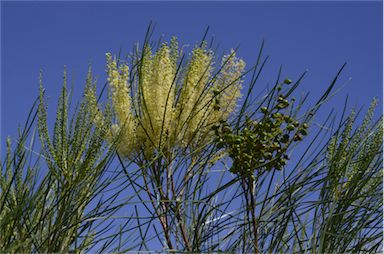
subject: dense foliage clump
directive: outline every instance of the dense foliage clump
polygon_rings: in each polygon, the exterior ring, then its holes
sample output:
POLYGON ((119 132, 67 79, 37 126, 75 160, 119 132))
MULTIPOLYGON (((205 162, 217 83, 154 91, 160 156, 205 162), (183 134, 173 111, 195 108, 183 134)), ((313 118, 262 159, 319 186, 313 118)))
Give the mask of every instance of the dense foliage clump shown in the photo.
MULTIPOLYGON (((278 94, 276 102, 268 108, 264 106, 260 108, 261 116, 259 120, 252 120, 247 116, 242 129, 233 131, 227 122, 223 121, 213 127, 217 138, 218 148, 225 147, 233 161, 230 171, 242 176, 253 177, 254 173, 253 170, 265 170, 269 171, 273 169, 282 170, 289 158, 287 153, 290 143, 300 141, 307 135, 308 123, 301 123, 289 114, 287 108, 292 105, 294 98, 290 104, 283 94, 278 94)), ((286 80, 283 84, 290 84, 291 80, 286 80)))

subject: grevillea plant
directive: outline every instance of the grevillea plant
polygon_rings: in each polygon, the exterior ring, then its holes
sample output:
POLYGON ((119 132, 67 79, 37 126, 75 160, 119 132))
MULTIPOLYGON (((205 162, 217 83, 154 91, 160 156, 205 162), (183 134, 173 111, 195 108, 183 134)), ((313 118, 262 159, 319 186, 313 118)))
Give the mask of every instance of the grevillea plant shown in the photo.
POLYGON ((295 80, 283 78, 281 67, 273 86, 256 94, 257 84, 268 58, 263 56, 263 43, 256 64, 246 70, 244 61, 237 56, 237 50, 230 50, 221 57, 204 38, 189 51, 179 46, 176 37, 164 43, 150 43, 149 38, 153 30, 150 26, 142 47, 138 46, 125 58, 106 53, 106 66, 108 93, 97 96, 93 75, 89 69, 82 99, 76 108, 71 108, 66 73, 56 112, 56 119, 51 129, 45 97, 45 90, 41 84, 39 97, 33 107, 16 143, 7 140, 6 155, 1 164, 0 185, 0 252, 115 252, 138 251, 256 253, 347 253, 362 252, 373 253, 382 250, 382 134, 382 115, 376 122, 373 113, 377 101, 373 102, 362 122, 358 124, 356 111, 345 117, 346 106, 338 125, 333 112, 320 124, 315 117, 318 110, 330 97, 344 65, 314 105, 304 110, 309 94, 299 98, 295 92, 303 80, 305 73, 295 80), (35 130, 40 142, 35 141, 35 130))
MULTIPOLYGON (((194 180, 202 181, 195 176, 202 173, 205 156, 210 153, 209 158, 211 164, 220 156, 213 151, 207 152, 208 147, 212 142, 215 135, 211 127, 221 121, 226 121, 230 115, 236 108, 237 100, 239 99, 245 62, 237 57, 234 49, 222 57, 219 64, 215 64, 216 57, 213 50, 209 49, 204 41, 200 45, 196 45, 189 56, 183 55, 175 37, 168 43, 163 43, 155 50, 146 42, 141 51, 134 52, 131 58, 131 64, 112 57, 112 53, 107 53, 107 73, 110 92, 110 97, 116 120, 111 129, 109 141, 113 143, 117 141, 117 149, 119 157, 133 161, 143 169, 142 173, 145 190, 153 205, 156 197, 160 197, 160 205, 152 210, 157 214, 166 238, 168 248, 173 250, 178 241, 172 242, 172 237, 168 233, 175 223, 171 222, 174 217, 181 233, 182 244, 186 250, 199 250, 192 247, 191 243, 201 236, 192 233, 184 215, 186 204, 180 201, 187 199, 184 195, 190 195, 186 189, 194 180), (181 181, 176 181, 176 175, 182 174, 181 181)), ((98 119, 102 121, 101 113, 98 119)))
POLYGON ((110 96, 117 121, 112 125, 111 138, 119 136, 118 152, 122 157, 133 158, 137 155, 144 155, 146 159, 151 159, 160 153, 190 146, 198 146, 208 142, 212 136, 211 126, 221 120, 226 120, 236 107, 236 103, 240 96, 242 77, 245 66, 244 60, 237 58, 234 50, 223 57, 220 65, 214 66, 215 55, 212 50, 208 49, 205 43, 194 48, 187 60, 180 59, 180 52, 176 38, 173 38, 169 44, 163 43, 154 53, 148 44, 144 45, 142 52, 134 56, 131 67, 120 59, 113 58, 111 54, 107 52, 107 69, 108 81, 111 92, 110 96))

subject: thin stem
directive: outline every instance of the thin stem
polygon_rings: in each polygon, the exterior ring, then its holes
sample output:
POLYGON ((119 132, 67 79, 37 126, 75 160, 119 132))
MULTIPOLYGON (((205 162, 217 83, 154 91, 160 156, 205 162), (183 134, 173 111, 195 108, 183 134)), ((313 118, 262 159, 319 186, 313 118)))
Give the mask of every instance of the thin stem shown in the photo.
POLYGON ((249 192, 250 196, 251 206, 252 212, 251 210, 252 220, 252 224, 254 233, 254 237, 253 239, 255 251, 256 254, 259 253, 258 246, 258 225, 256 215, 255 195, 254 190, 254 182, 256 182, 252 179, 249 179, 249 183, 248 181, 249 187, 249 192))
MULTIPOLYGON (((164 219, 164 215, 158 213, 158 211, 155 206, 154 203, 155 200, 153 200, 152 195, 149 189, 148 184, 146 177, 146 175, 147 174, 143 174, 143 178, 145 187, 149 198, 150 199, 155 212, 159 220, 164 232, 166 242, 169 249, 171 250, 173 249, 173 245, 169 234, 169 230, 168 223, 166 217, 166 215, 164 219)), ((164 202, 160 202, 162 203, 163 206, 164 204, 164 202)), ((143 172, 144 173, 144 169, 143 172)))
POLYGON ((185 223, 180 214, 181 201, 178 201, 178 197, 175 197, 175 186, 173 178, 172 164, 171 162, 167 168, 168 173, 167 178, 168 176, 167 183, 167 188, 171 187, 173 195, 176 201, 176 205, 174 210, 173 208, 173 212, 175 213, 177 221, 181 231, 183 240, 186 247, 187 251, 191 251, 192 249, 189 241, 188 236, 186 229, 185 223))

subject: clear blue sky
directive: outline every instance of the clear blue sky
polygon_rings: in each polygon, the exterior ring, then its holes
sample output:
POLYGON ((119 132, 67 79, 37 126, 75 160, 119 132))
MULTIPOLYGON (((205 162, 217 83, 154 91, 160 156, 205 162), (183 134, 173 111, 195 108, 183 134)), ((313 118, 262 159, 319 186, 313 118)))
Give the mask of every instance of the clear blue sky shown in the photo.
POLYGON ((129 52, 135 42, 142 41, 150 20, 156 23, 155 39, 162 33, 168 38, 173 35, 179 36, 180 42, 191 46, 201 38, 206 27, 210 25, 210 33, 220 45, 221 52, 240 45, 239 55, 245 59, 249 66, 254 63, 261 42, 264 38, 266 44, 265 51, 271 58, 259 87, 263 89, 268 82, 273 82, 278 67, 281 63, 284 68, 284 75, 294 79, 308 68, 309 74, 302 85, 302 92, 311 91, 313 96, 319 95, 326 87, 337 70, 345 61, 348 65, 343 74, 340 84, 352 78, 347 87, 330 102, 331 106, 339 107, 343 101, 345 94, 349 93, 352 104, 367 105, 374 96, 382 98, 382 2, 374 2, 287 2, 100 2, 2 2, 1 18, 1 61, 2 66, 1 87, 1 136, 15 135, 17 124, 25 120, 26 114, 38 92, 38 73, 41 68, 44 73, 44 79, 50 99, 50 108, 53 109, 61 82, 63 66, 67 66, 69 73, 74 73, 75 95, 79 95, 83 87, 88 63, 92 62, 95 72, 100 78, 100 87, 105 79, 105 53, 111 51, 117 54, 121 45, 125 53, 129 52))
POLYGON ((346 87, 334 97, 320 115, 320 119, 333 107, 341 110, 347 93, 350 97, 350 105, 367 106, 373 97, 377 97, 382 105, 382 72, 383 68, 382 55, 382 3, 378 1, 374 2, 319 2, 307 1, 292 2, 286 1, 276 2, 126 2, 7 2, 1 1, 1 147, 4 147, 4 138, 8 135, 15 137, 18 124, 23 122, 32 103, 38 94, 38 77, 40 68, 44 73, 44 81, 49 99, 49 112, 53 114, 62 81, 63 66, 66 65, 69 73, 73 74, 75 87, 74 95, 78 98, 82 91, 89 62, 92 62, 95 74, 99 76, 99 90, 105 80, 105 53, 110 51, 117 54, 121 46, 124 53, 129 52, 135 42, 142 41, 149 22, 153 21, 156 25, 154 39, 163 34, 167 38, 173 35, 177 36, 182 44, 189 44, 191 48, 202 36, 206 27, 210 26, 210 37, 214 36, 216 42, 220 43, 219 53, 227 50, 240 44, 239 54, 250 66, 255 62, 262 39, 266 44, 264 54, 270 56, 270 60, 256 89, 264 89, 268 82, 274 82, 278 68, 282 63, 285 76, 295 80, 306 70, 310 71, 302 84, 300 91, 305 92, 310 91, 312 103, 324 91, 342 64, 347 61, 347 66, 339 82, 339 86, 351 79, 346 87))

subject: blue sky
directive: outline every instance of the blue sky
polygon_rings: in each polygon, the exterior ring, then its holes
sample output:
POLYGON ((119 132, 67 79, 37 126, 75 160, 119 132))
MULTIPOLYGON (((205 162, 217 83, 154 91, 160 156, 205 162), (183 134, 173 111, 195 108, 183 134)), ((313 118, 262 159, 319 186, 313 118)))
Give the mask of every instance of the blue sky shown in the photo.
POLYGON ((185 2, 47 2, 2 2, 2 34, 1 120, 1 136, 15 135, 17 125, 25 119, 28 110, 38 91, 38 73, 41 68, 44 74, 44 82, 53 108, 61 83, 63 66, 66 65, 69 73, 73 75, 75 86, 74 94, 80 94, 83 87, 88 63, 92 62, 95 72, 100 77, 100 87, 105 79, 104 71, 105 53, 109 51, 118 53, 120 46, 127 54, 135 42, 142 40, 149 22, 156 22, 156 32, 154 38, 163 34, 167 38, 175 34, 183 44, 189 44, 191 48, 202 36, 206 27, 210 25, 210 33, 220 45, 221 52, 240 45, 239 55, 251 66, 255 61, 260 43, 264 39, 266 44, 265 53, 271 56, 267 69, 259 86, 265 87, 267 82, 272 82, 280 63, 284 68, 284 74, 295 79, 305 70, 310 71, 302 87, 303 92, 310 91, 315 96, 324 90, 337 70, 346 61, 347 67, 343 74, 341 84, 352 78, 348 84, 330 104, 336 107, 343 102, 344 96, 348 93, 353 104, 366 105, 375 96, 382 97, 382 7, 380 2, 185 2))
MULTIPOLYGON (((382 105, 382 74, 383 68, 382 55, 382 3, 378 1, 324 2, 305 1, 291 2, 287 1, 277 2, 159 2, 11 2, 1 1, 1 146, 4 147, 4 138, 9 135, 15 137, 18 125, 23 123, 32 104, 38 93, 38 83, 39 69, 43 70, 44 82, 49 100, 49 111, 53 116, 56 102, 62 82, 63 65, 67 65, 68 74, 74 79, 74 97, 79 98, 84 86, 88 65, 91 61, 95 73, 99 78, 98 86, 100 90, 105 81, 105 52, 111 52, 117 54, 121 46, 123 54, 131 51, 133 44, 142 41, 149 22, 153 21, 156 25, 154 39, 163 34, 166 39, 173 35, 178 37, 181 45, 188 45, 189 50, 201 39, 207 26, 210 26, 209 38, 213 36, 220 45, 219 52, 226 52, 240 44, 238 55, 246 61, 249 67, 255 63, 261 42, 265 39, 265 48, 264 55, 269 55, 270 59, 260 81, 255 87, 260 91, 268 84, 274 83, 279 66, 283 64, 283 76, 295 80, 307 69, 308 73, 299 91, 303 93, 311 92, 310 102, 315 102, 329 84, 343 63, 348 62, 338 85, 347 84, 323 109, 318 118, 319 123, 332 107, 341 111, 346 95, 350 96, 350 106, 368 106, 373 97, 377 97, 382 105)), ((382 111, 381 105, 378 110, 381 115, 382 111)))
POLYGON ((200 40, 207 26, 210 25, 210 33, 220 45, 219 52, 224 52, 240 44, 239 54, 250 66, 255 62, 261 41, 266 40, 265 54, 271 56, 262 80, 257 86, 263 89, 268 82, 273 82, 279 65, 283 65, 285 76, 295 79, 305 70, 310 71, 302 86, 302 92, 310 91, 313 96, 319 95, 326 87, 339 67, 346 61, 348 66, 343 73, 340 85, 352 78, 348 84, 329 104, 337 109, 343 103, 345 95, 349 93, 351 105, 367 105, 374 96, 382 98, 382 2, 303 2, 148 2, 3 2, 1 19, 1 59, 2 63, 1 88, 1 136, 15 135, 18 124, 24 121, 26 114, 38 92, 38 73, 41 68, 44 74, 44 81, 50 100, 50 109, 54 108, 56 98, 61 85, 63 66, 66 65, 69 73, 73 75, 75 87, 74 95, 79 95, 82 90, 88 64, 92 62, 95 73, 99 78, 101 87, 105 79, 105 53, 109 51, 117 54, 121 46, 125 53, 129 52, 135 42, 142 41, 147 27, 150 21, 156 22, 155 40, 160 34, 168 38, 173 35, 178 36, 182 44, 187 44, 193 47, 194 43, 200 40))

